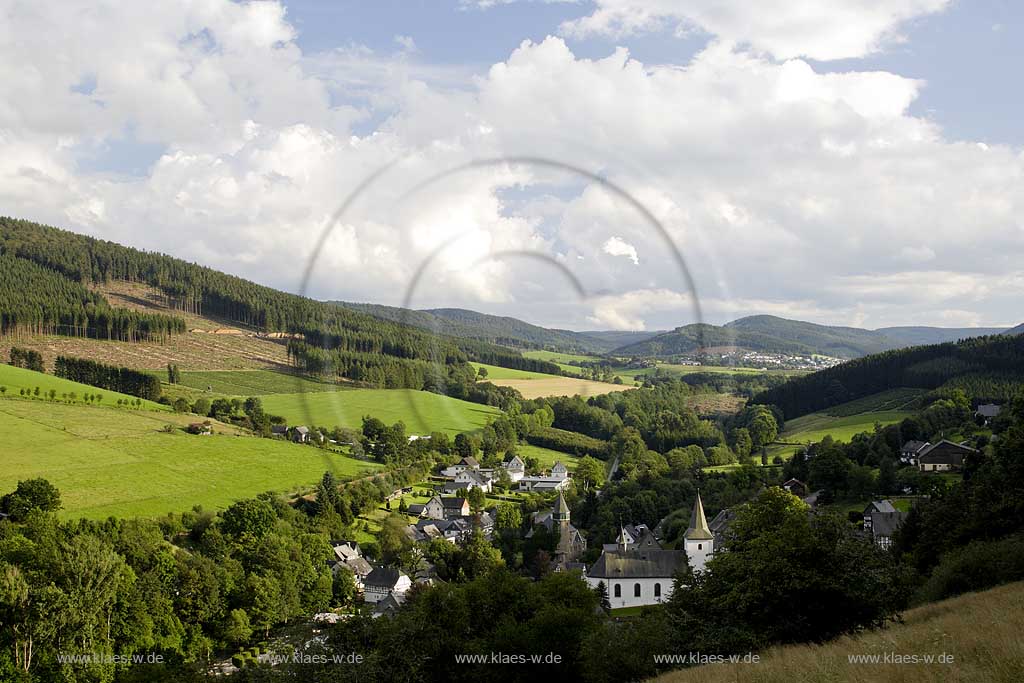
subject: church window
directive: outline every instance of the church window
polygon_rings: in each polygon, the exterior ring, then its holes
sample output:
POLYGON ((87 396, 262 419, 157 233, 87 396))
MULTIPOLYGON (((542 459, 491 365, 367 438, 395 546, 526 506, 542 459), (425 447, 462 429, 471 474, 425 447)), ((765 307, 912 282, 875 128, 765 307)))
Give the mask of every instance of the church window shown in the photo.
POLYGON ((661 584, 657 582, 654 586, 654 596, 657 597, 661 597, 661 584))
POLYGON ((640 583, 636 583, 634 587, 634 597, 640 597, 641 595, 641 585, 640 583))
POLYGON ((617 583, 614 587, 614 597, 619 598, 621 597, 621 585, 617 583))

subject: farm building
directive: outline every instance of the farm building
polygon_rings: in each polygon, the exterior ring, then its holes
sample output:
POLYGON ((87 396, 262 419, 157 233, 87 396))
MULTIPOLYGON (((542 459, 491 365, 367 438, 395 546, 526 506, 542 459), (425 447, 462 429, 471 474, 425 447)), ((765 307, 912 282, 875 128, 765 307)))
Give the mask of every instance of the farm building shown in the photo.
POLYGON ((975 449, 946 440, 942 440, 936 444, 929 446, 921 451, 918 457, 918 465, 921 472, 940 472, 957 470, 962 467, 964 458, 977 453, 975 449))

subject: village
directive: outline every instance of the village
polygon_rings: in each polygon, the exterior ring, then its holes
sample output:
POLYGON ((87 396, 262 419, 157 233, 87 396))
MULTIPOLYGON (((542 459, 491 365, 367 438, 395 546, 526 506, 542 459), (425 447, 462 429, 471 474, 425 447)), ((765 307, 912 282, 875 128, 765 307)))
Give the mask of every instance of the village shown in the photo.
MULTIPOLYGON (((518 491, 554 494, 550 508, 531 513, 522 533, 529 539, 540 527, 558 537, 551 570, 558 572, 578 572, 582 580, 605 597, 612 613, 662 603, 670 598, 676 578, 687 570, 702 572, 713 555, 728 551, 728 529, 736 510, 724 509, 708 521, 699 491, 690 512, 689 524, 682 536, 681 548, 664 548, 663 523, 651 528, 639 523, 622 523, 614 543, 603 544, 598 559, 589 566, 579 560, 588 548, 586 536, 571 523, 571 512, 564 494, 574 482, 567 466, 557 461, 547 473, 527 477, 525 462, 516 454, 496 468, 483 468, 474 457, 462 457, 457 463, 439 470, 436 478, 443 481, 427 502, 404 506, 401 510, 414 519, 404 530, 410 541, 420 546, 438 538, 455 545, 466 542, 475 532, 490 540, 494 533, 496 506, 472 510, 469 495, 492 492, 498 477, 512 481, 518 491)), ((422 559, 412 575, 397 567, 371 563, 355 540, 343 540, 332 543, 336 558, 330 563, 332 571, 351 571, 366 607, 376 617, 392 615, 401 608, 409 591, 416 585, 433 585, 440 581, 430 563, 422 559)), ((933 443, 911 440, 900 448, 900 461, 926 474, 957 473, 977 450, 966 445, 945 440, 933 443)), ((892 545, 894 533, 901 527, 916 496, 906 495, 897 503, 889 499, 874 500, 849 518, 860 526, 864 539, 886 549, 892 545)), ((809 515, 815 515, 822 491, 811 491, 805 483, 792 477, 781 486, 806 504, 809 515)), ((983 405, 976 414, 984 420, 999 414, 1000 405, 983 405)), ((332 623, 345 618, 344 613, 319 613, 314 620, 332 623)), ((386 506, 412 492, 413 486, 394 491, 386 506)))

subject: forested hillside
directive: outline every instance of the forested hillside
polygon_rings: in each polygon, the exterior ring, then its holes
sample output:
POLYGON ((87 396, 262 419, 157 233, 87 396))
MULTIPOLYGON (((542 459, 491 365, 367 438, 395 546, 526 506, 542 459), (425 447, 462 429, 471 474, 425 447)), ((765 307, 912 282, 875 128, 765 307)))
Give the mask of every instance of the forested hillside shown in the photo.
POLYGON ((185 333, 185 321, 180 317, 115 308, 101 295, 51 269, 5 253, 0 253, 0 336, 23 334, 53 334, 125 341, 161 340, 172 334, 185 333))
POLYGON ((613 351, 614 356, 666 356, 691 353, 698 350, 702 341, 705 347, 733 346, 753 351, 788 354, 829 356, 839 358, 855 358, 884 351, 916 345, 948 342, 967 338, 1003 333, 1003 328, 894 327, 871 330, 852 327, 828 326, 765 315, 757 315, 739 319, 721 326, 706 324, 691 324, 643 341, 621 346, 613 351))
POLYGON ((14 329, 19 325, 34 323, 36 332, 61 334, 80 329, 111 330, 109 334, 152 335, 162 329, 181 331, 185 323, 174 317, 142 315, 126 311, 118 318, 87 285, 118 280, 149 285, 161 293, 170 309, 215 318, 263 332, 286 332, 298 336, 288 348, 293 362, 307 370, 330 373, 383 386, 442 389, 444 381, 427 381, 427 367, 440 363, 449 376, 453 367, 470 373, 469 360, 510 367, 559 374, 556 364, 525 358, 513 350, 481 342, 436 335, 367 314, 280 291, 166 255, 141 251, 23 220, 0 218, 0 250, 7 265, 0 273, 9 273, 1 280, 12 295, 2 298, 5 326, 14 329), (34 277, 36 294, 13 293, 34 277))
POLYGON ((469 310, 453 308, 419 310, 365 303, 338 302, 332 302, 346 308, 367 313, 376 317, 406 324, 440 334, 526 349, 554 350, 568 352, 602 353, 612 349, 619 344, 592 337, 587 333, 581 333, 565 330, 544 328, 512 317, 490 315, 469 310))
POLYGON ((621 347, 613 352, 617 356, 666 356, 691 353, 699 349, 702 342, 705 347, 737 347, 754 351, 806 355, 816 354, 842 358, 851 358, 892 348, 898 344, 875 332, 853 328, 825 326, 767 316, 752 316, 720 326, 708 324, 695 324, 687 325, 645 341, 621 347))
POLYGON ((935 390, 960 388, 978 401, 1004 401, 1021 394, 1024 384, 1024 336, 1002 335, 968 339, 959 342, 916 347, 886 352, 847 362, 831 368, 793 379, 754 397, 753 402, 778 406, 789 419, 892 388, 905 387, 935 390))

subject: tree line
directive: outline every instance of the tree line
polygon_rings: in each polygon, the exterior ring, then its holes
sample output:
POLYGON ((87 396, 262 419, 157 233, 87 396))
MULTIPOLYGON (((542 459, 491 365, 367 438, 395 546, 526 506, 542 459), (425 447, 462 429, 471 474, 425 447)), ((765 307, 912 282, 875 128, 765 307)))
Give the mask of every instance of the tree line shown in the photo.
POLYGON ((31 370, 37 372, 45 372, 44 364, 41 355, 38 351, 25 349, 18 347, 12 347, 10 350, 10 365, 21 368, 31 370))
POLYGON ((110 365, 90 360, 63 356, 58 356, 55 362, 54 375, 62 378, 89 385, 139 397, 156 402, 160 397, 161 391, 160 381, 156 376, 127 368, 110 365))
POLYGON ((180 317, 154 313, 147 313, 112 307, 102 295, 50 269, 4 253, 0 258, 0 335, 23 334, 51 334, 133 342, 165 339, 173 334, 185 333, 186 329, 185 321, 180 317))
POLYGON ((757 395, 753 402, 779 406, 787 420, 889 389, 907 387, 933 390, 946 387, 974 389, 968 392, 978 401, 1006 401, 1019 394, 1024 386, 1024 335, 1008 335, 971 338, 954 342, 895 350, 845 362, 839 365, 791 380, 757 395))

